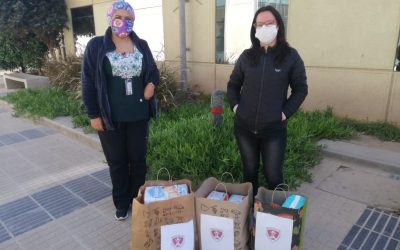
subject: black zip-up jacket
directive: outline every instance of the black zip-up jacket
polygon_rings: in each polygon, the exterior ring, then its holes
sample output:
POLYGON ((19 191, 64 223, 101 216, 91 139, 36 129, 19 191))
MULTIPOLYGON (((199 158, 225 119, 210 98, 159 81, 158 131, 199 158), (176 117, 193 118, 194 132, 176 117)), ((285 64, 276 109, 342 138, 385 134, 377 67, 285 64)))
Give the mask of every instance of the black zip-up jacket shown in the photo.
POLYGON ((290 48, 287 56, 279 66, 275 66, 274 61, 274 56, 270 53, 263 53, 260 57, 259 63, 255 66, 251 65, 246 50, 241 54, 236 63, 227 86, 227 90, 228 100, 232 110, 237 103, 236 118, 236 122, 242 127, 254 133, 261 132, 282 124, 282 111, 288 119, 295 113, 302 103, 308 93, 307 79, 304 64, 296 49, 290 48), (288 99, 288 89, 289 85, 291 89, 291 93, 288 99))
MULTIPOLYGON (((111 111, 108 99, 106 77, 103 65, 107 53, 116 49, 116 48, 112 40, 111 28, 109 27, 104 36, 99 36, 95 37, 88 42, 84 55, 82 66, 81 80, 82 84, 82 97, 86 112, 90 119, 94 118, 101 117, 104 123, 106 130, 114 130, 114 125, 111 118, 111 111)), ((146 41, 141 39, 132 31, 130 34, 130 39, 134 42, 135 46, 143 55, 142 69, 143 85, 144 86, 151 82, 157 86, 159 83, 159 72, 149 47, 146 41)), ((149 101, 150 116, 155 118, 157 110, 155 97, 153 96, 149 101)))

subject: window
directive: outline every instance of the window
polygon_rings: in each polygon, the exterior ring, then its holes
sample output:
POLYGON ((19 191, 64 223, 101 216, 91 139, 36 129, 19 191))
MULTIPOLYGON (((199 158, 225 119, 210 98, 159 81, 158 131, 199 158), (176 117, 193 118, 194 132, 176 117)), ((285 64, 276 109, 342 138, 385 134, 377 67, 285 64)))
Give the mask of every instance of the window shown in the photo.
POLYGON ((216 63, 223 63, 224 61, 224 39, 225 11, 225 0, 216 0, 216 21, 215 32, 216 38, 215 36, 216 42, 216 54, 216 58, 215 59, 216 63))
POLYGON ((280 14, 282 17, 284 23, 285 29, 286 32, 287 30, 288 10, 288 0, 258 0, 258 8, 270 5, 276 9, 277 9, 280 14))
POLYGON ((93 6, 84 6, 86 7, 73 8, 71 9, 72 25, 73 34, 76 52, 76 55, 79 56, 83 54, 85 48, 87 43, 95 34, 95 30, 93 12, 93 6))
POLYGON ((134 8, 135 14, 135 21, 133 29, 138 35, 139 37, 144 39, 147 41, 150 48, 156 61, 161 61, 165 60, 164 47, 163 15, 162 10, 162 0, 125 0, 134 8))
POLYGON ((250 48, 251 44, 250 37, 250 30, 254 14, 258 8, 268 5, 275 7, 281 15, 285 25, 287 27, 288 13, 288 0, 215 0, 216 11, 215 36, 215 62, 220 64, 227 63, 231 64, 235 63, 237 59, 244 49, 250 48))

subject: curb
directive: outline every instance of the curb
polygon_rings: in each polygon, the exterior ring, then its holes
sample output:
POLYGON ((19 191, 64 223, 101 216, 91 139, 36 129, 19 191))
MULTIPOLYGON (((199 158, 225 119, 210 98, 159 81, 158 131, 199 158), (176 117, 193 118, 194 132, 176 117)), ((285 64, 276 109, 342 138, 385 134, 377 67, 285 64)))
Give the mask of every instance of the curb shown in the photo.
POLYGON ((322 152, 324 155, 342 160, 350 161, 352 162, 366 165, 370 167, 378 168, 385 171, 400 175, 400 154, 392 151, 386 150, 382 150, 365 146, 353 144, 348 142, 327 140, 320 140, 317 144, 322 146, 322 152))
POLYGON ((95 150, 102 151, 102 149, 100 141, 98 138, 94 138, 84 133, 80 130, 68 127, 55 121, 48 118, 40 117, 37 121, 38 124, 54 129, 60 132, 69 137, 95 149, 95 150))
MULTIPOLYGON (((34 118, 36 119, 27 118, 38 124, 46 127, 51 128, 60 132, 68 137, 78 141, 96 150, 101 151, 102 151, 102 149, 100 141, 98 137, 95 138, 90 136, 86 134, 80 129, 75 129, 45 117, 34 118)), ((3 100, 0 100, 0 105, 6 107, 9 111, 13 111, 13 105, 3 100)))

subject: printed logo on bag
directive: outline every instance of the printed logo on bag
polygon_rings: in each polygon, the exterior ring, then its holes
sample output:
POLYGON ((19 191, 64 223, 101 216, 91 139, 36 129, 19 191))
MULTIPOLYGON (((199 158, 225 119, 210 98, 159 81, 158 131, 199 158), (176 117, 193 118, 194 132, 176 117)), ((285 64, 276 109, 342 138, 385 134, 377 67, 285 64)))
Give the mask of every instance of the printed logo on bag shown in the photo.
POLYGON ((279 229, 271 227, 267 227, 266 230, 266 234, 267 238, 273 242, 277 241, 280 238, 281 234, 279 229))
POLYGON ((219 229, 213 228, 211 230, 210 228, 211 235, 213 239, 217 242, 219 242, 224 236, 223 231, 219 229))
POLYGON ((181 235, 178 235, 171 237, 171 243, 174 249, 178 250, 182 248, 184 245, 185 241, 185 237, 181 235))

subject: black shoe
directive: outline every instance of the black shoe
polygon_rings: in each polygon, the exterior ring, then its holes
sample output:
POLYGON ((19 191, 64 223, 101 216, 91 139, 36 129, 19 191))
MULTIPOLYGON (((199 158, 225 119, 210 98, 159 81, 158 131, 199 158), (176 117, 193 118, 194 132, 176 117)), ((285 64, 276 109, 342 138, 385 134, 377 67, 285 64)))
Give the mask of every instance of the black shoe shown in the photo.
POLYGON ((128 218, 128 212, 127 210, 117 209, 115 215, 115 219, 119 221, 120 221, 124 220, 128 218))

